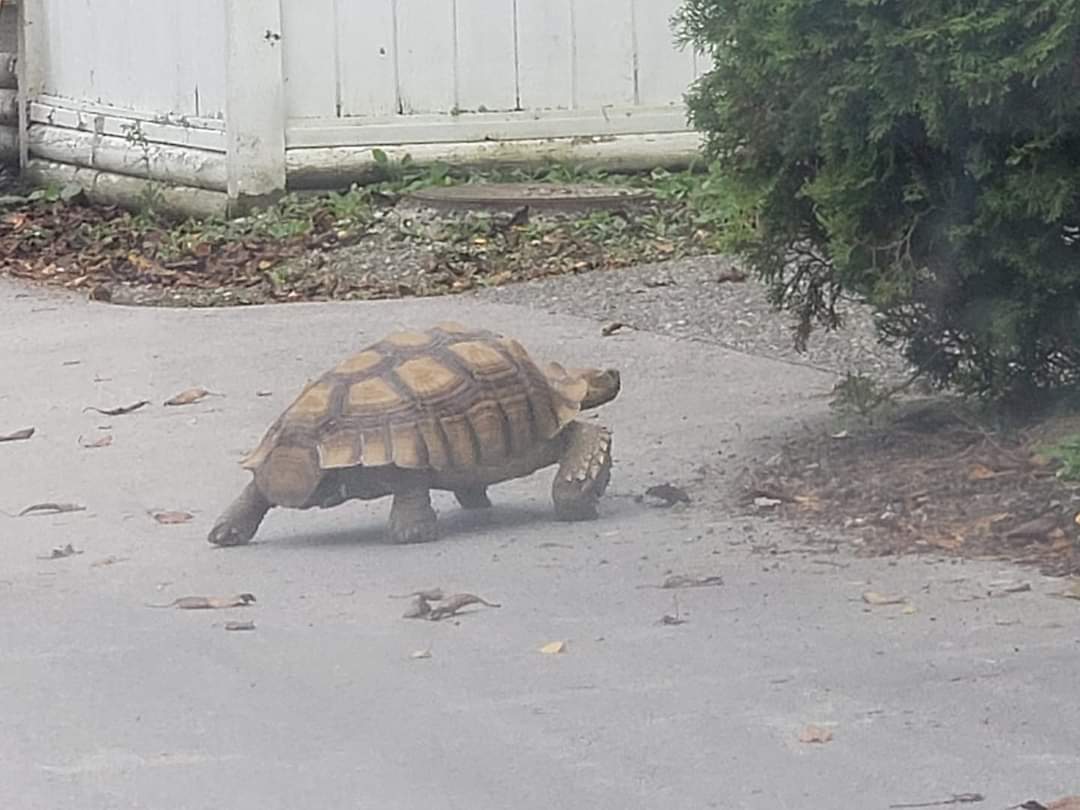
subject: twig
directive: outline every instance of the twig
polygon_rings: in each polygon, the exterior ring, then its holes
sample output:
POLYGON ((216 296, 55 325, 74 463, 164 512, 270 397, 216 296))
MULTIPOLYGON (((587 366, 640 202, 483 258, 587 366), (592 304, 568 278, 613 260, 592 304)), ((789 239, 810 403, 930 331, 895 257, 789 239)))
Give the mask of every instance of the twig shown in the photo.
POLYGON ((984 795, 977 793, 964 793, 962 794, 953 794, 951 798, 945 800, 915 803, 900 803, 890 804, 888 808, 920 808, 945 806, 969 803, 977 803, 986 800, 984 795))

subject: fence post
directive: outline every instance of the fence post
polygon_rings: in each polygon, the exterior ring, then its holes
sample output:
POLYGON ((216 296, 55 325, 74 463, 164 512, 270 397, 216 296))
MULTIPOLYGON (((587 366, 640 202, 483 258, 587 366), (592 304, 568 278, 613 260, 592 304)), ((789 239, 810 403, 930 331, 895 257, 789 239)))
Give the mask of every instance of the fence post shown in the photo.
POLYGON ((282 48, 282 22, 279 0, 226 0, 226 53, 225 66, 226 88, 227 187, 230 211, 236 213, 273 202, 284 193, 286 180, 285 163, 285 109, 282 48))

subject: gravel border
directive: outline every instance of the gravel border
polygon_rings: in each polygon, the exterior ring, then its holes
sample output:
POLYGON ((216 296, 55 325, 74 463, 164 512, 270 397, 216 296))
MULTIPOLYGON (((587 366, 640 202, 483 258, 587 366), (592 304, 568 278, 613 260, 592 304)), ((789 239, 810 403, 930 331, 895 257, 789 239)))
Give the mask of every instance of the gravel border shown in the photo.
POLYGON ((764 286, 750 277, 743 281, 720 281, 738 267, 732 259, 720 256, 705 256, 550 278, 469 292, 476 298, 586 317, 607 323, 620 322, 639 330, 714 343, 739 352, 802 364, 840 375, 848 372, 865 374, 892 385, 911 374, 908 366, 898 352, 877 342, 870 308, 849 303, 844 309, 844 326, 835 332, 814 331, 804 354, 793 349, 792 316, 775 310, 767 300, 764 286))

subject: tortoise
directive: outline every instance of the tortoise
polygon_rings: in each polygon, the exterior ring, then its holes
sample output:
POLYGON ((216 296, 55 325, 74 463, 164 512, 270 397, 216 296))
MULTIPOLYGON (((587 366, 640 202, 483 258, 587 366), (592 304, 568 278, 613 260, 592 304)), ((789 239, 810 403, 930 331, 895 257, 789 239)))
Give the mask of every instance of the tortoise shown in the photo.
POLYGON ((577 420, 578 412, 607 403, 620 393, 620 373, 613 369, 567 369, 555 362, 540 368, 517 340, 484 330, 444 321, 425 331, 397 331, 348 358, 307 385, 267 431, 258 446, 240 462, 254 477, 213 526, 208 541, 225 547, 251 541, 266 513, 274 506, 299 509, 329 508, 353 499, 370 500, 392 495, 388 529, 394 543, 428 542, 437 538, 436 514, 431 505, 430 490, 449 490, 465 510, 491 507, 487 487, 558 463, 551 491, 556 519, 572 521, 596 519, 598 501, 608 486, 612 464, 610 431, 601 425, 577 420))

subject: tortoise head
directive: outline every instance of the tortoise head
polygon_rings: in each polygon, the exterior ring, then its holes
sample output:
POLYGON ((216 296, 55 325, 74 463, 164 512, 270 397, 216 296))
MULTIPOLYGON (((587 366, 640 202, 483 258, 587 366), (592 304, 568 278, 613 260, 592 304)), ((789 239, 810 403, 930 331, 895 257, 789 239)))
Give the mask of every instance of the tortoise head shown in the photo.
POLYGON ((621 380, 619 371, 615 369, 573 368, 562 372, 566 379, 585 381, 587 388, 580 406, 584 410, 598 407, 614 399, 621 390, 621 380))
POLYGON ((621 390, 621 379, 619 371, 615 369, 593 369, 573 369, 570 373, 585 380, 588 386, 586 394, 581 405, 581 409, 588 409, 600 406, 614 399, 621 390))
MULTIPOLYGON (((550 382, 558 388, 569 386, 579 392, 582 382, 586 386, 584 394, 581 398, 580 407, 583 410, 597 407, 610 401, 617 396, 621 388, 621 380, 619 371, 615 369, 575 368, 567 369, 555 362, 551 362, 543 369, 550 382)), ((569 394, 576 400, 580 393, 569 394)))

